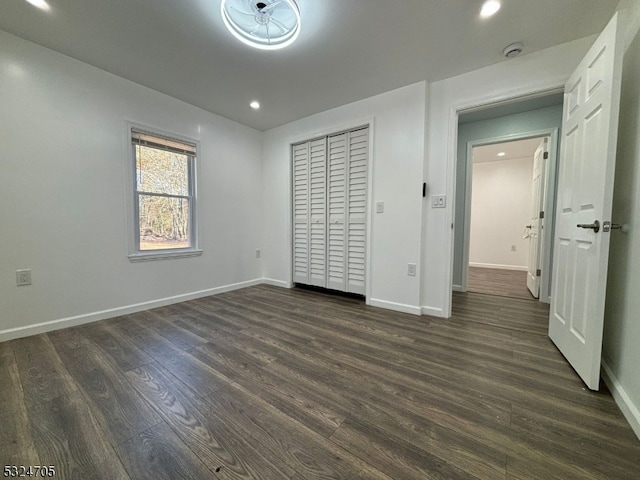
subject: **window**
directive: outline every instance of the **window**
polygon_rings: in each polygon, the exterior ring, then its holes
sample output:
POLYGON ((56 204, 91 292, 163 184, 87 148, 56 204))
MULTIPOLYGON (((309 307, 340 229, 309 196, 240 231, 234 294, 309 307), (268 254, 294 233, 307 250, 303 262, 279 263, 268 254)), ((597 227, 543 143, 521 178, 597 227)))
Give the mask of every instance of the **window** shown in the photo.
POLYGON ((134 178, 133 208, 134 212, 134 253, 129 257, 133 260, 143 260, 159 258, 192 255, 201 253, 197 248, 195 221, 195 177, 196 143, 182 140, 135 128, 130 128, 131 137, 134 178))

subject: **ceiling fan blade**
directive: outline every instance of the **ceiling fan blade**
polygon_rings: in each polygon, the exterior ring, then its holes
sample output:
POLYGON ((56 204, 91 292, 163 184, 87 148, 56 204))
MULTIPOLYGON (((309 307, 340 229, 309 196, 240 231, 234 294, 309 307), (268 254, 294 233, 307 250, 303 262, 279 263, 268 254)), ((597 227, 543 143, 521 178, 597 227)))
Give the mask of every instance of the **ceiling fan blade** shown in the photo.
POLYGON ((283 34, 287 33, 287 28, 285 24, 273 17, 270 18, 270 23, 274 24, 277 27, 281 30, 283 34))
POLYGON ((269 11, 273 9, 278 5, 284 1, 282 0, 278 0, 274 2, 267 5, 259 11, 261 12, 265 12, 269 11))

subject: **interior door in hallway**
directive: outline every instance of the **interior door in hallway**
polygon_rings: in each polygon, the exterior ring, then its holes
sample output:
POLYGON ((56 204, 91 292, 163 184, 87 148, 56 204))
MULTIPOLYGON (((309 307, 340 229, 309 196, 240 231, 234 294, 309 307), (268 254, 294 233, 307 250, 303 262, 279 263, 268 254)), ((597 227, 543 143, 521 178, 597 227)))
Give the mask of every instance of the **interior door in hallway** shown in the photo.
POLYGON ((534 154, 534 159, 532 181, 531 216, 528 227, 528 234, 529 246, 527 272, 527 287, 535 299, 540 297, 540 279, 542 250, 541 249, 542 244, 541 239, 543 217, 541 219, 541 214, 544 208, 544 199, 543 190, 545 174, 546 160, 549 156, 546 150, 547 140, 545 137, 541 142, 534 154))

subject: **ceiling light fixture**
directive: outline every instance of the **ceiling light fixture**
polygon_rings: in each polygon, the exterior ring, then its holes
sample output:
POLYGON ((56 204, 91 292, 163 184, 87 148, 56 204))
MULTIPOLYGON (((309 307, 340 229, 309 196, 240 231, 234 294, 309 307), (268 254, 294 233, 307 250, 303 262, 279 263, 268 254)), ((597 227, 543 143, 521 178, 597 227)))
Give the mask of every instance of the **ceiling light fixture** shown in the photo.
POLYGON ((506 156, 506 153, 504 152, 500 152, 496 155, 499 157, 503 157, 506 156))
POLYGON ((295 0, 267 0, 263 1, 247 0, 221 0, 221 12, 223 21, 228 30, 240 41, 255 48, 266 50, 274 50, 283 48, 293 43, 300 33, 300 14, 298 6, 295 0))
POLYGON ((260 108, 260 104, 259 102, 254 100, 250 103, 250 107, 255 110, 261 109, 260 108))
POLYGON ((26 0, 28 3, 42 10, 50 10, 50 6, 48 4, 45 0, 26 0))
POLYGON ((482 18, 488 18, 494 15, 501 7, 501 3, 497 0, 487 0, 483 5, 480 14, 482 18))

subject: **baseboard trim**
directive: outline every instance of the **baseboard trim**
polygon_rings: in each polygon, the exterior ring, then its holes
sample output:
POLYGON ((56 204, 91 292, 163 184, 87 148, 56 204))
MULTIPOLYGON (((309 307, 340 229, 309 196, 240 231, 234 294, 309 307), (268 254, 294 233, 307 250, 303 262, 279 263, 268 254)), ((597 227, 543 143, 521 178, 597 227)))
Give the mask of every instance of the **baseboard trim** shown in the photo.
POLYGON ((261 283, 278 287, 285 288, 289 288, 287 289, 293 288, 293 284, 289 282, 268 278, 263 278, 261 283))
POLYGON ((601 366, 603 380, 609 389, 616 403, 638 438, 640 439, 640 409, 635 405, 606 362, 603 359, 601 366))
POLYGON ((420 307, 404 304, 371 298, 368 304, 372 306, 383 308, 390 310, 416 315, 418 316, 421 315, 421 309, 420 307))
POLYGON ((424 315, 434 316, 436 317, 445 318, 444 312, 442 308, 431 307, 427 306, 422 306, 421 309, 421 314, 424 315))
POLYGON ((525 266, 506 265, 500 264, 476 263, 469 262, 469 267, 485 268, 500 269, 504 270, 527 271, 529 267, 525 266))
POLYGON ((174 296, 101 311, 34 324, 0 331, 0 342, 39 334, 60 329, 84 324, 150 309, 231 291, 261 284, 266 283, 265 279, 256 279, 252 280, 174 296))

